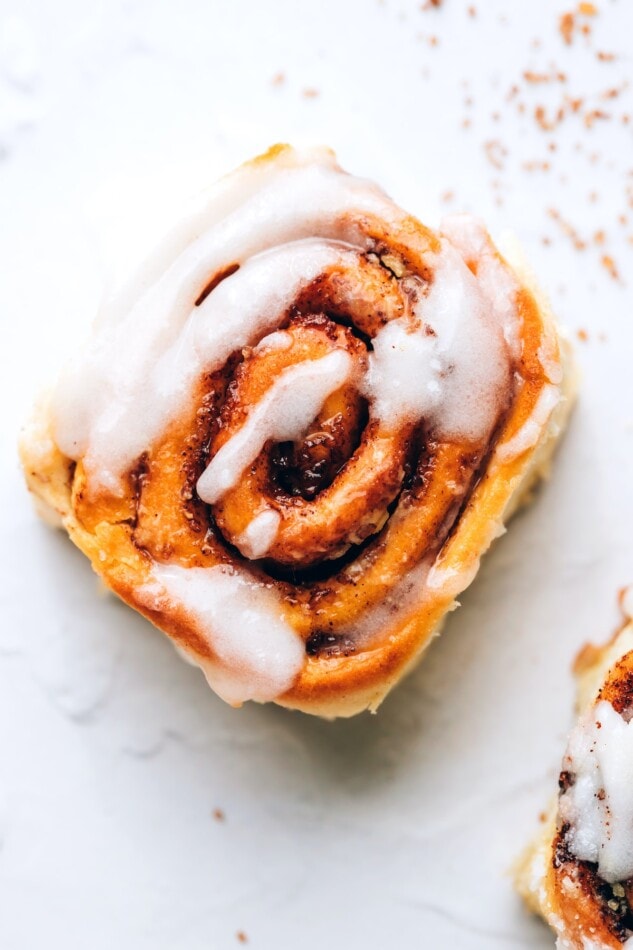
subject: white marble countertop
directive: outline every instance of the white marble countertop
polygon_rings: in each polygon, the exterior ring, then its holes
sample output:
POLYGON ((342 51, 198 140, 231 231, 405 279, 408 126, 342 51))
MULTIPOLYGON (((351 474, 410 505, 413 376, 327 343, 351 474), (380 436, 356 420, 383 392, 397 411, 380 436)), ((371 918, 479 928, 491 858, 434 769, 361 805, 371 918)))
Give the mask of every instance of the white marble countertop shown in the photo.
POLYGON ((0 639, 0 946, 5 950, 136 950, 262 948, 420 948, 551 948, 554 939, 515 898, 506 870, 533 831, 551 793, 571 714, 571 659, 583 641, 606 639, 617 621, 616 590, 633 579, 633 295, 633 170, 632 5, 624 0, 599 0, 597 16, 577 15, 570 45, 559 31, 559 15, 575 6, 547 0, 529 3, 447 0, 438 7, 402 0, 230 2, 131 0, 4 0, 0 7, 0 283, 3 528, 0 639), (581 398, 549 483, 496 547, 423 665, 371 716, 332 724, 252 704, 237 712, 223 705, 150 626, 100 591, 88 565, 65 539, 36 522, 17 467, 15 437, 35 390, 56 368, 93 315, 111 271, 157 236, 184 195, 277 140, 331 143, 348 169, 377 179, 407 208, 434 224, 444 209, 476 211, 496 233, 513 228, 576 342, 583 378, 581 398))

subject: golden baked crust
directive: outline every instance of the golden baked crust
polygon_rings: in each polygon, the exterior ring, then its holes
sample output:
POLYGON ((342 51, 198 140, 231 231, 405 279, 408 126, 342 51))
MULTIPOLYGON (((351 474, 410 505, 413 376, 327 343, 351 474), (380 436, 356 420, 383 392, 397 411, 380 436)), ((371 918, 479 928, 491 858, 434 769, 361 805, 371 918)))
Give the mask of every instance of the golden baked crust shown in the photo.
MULTIPOLYGON (((155 562, 195 568, 221 564, 230 569, 247 563, 235 548, 264 495, 280 514, 283 528, 265 558, 246 565, 252 577, 281 593, 284 616, 306 643, 306 660, 293 685, 275 700, 282 705, 327 717, 348 716, 368 708, 374 711, 389 690, 418 659, 478 569, 480 559, 518 505, 528 499, 535 483, 547 474, 551 455, 576 393, 568 345, 560 340, 548 305, 520 263, 511 268, 496 250, 497 263, 516 279, 521 351, 515 362, 512 387, 491 439, 482 442, 422 436, 415 424, 388 431, 363 416, 367 412, 352 383, 329 396, 311 430, 319 439, 306 437, 297 450, 267 446, 238 483, 209 510, 195 490, 206 463, 244 423, 251 406, 264 396, 270 380, 298 362, 345 349, 362 369, 367 363, 366 344, 388 321, 402 316, 405 281, 413 274, 420 283, 433 283, 429 262, 439 248, 439 237, 408 215, 393 223, 351 210, 342 215, 337 226, 362 232, 366 244, 355 271, 335 265, 309 284, 279 320, 289 340, 272 352, 245 349, 216 372, 203 374, 188 406, 126 473, 124 494, 91 489, 83 459, 71 460, 57 448, 50 398, 42 399, 21 438, 21 457, 29 488, 61 524, 111 590, 165 632, 200 665, 217 662, 214 648, 183 604, 147 599, 155 562), (359 645, 341 634, 398 593, 404 573, 425 562, 440 580, 410 611, 384 615, 389 634, 359 645), (527 446, 505 452, 533 417, 545 388, 557 389, 561 397, 527 446), (292 473, 281 485, 279 469, 292 473), (552 366, 561 376, 553 387, 552 366)), ((207 277, 195 301, 196 307, 241 265, 231 260, 207 277)), ((255 161, 256 167, 293 160, 293 151, 278 145, 255 161)), ((476 276, 477 259, 466 263, 476 276)))

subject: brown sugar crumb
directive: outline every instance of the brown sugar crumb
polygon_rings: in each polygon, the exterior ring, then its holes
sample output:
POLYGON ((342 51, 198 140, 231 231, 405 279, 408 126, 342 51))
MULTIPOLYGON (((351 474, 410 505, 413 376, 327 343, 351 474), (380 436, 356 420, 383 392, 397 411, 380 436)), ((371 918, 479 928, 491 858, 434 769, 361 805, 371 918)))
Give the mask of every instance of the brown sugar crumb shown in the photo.
POLYGON ((226 817, 224 812, 221 808, 217 807, 212 810, 212 816, 216 821, 220 822, 224 822, 226 817))
POLYGON ((603 255, 600 262, 614 280, 619 280, 619 273, 616 266, 614 259, 609 255, 603 255))
POLYGON ((271 80, 271 85, 277 87, 281 86, 285 83, 286 79, 285 74, 280 71, 273 76, 271 80))
POLYGON ((246 933, 242 930, 240 930, 236 932, 236 939, 237 939, 239 943, 246 944, 248 941, 248 937, 246 933))
POLYGON ((583 342, 587 342, 589 338, 589 336, 586 330, 582 328, 577 330, 577 334, 576 334, 578 339, 583 342))
POLYGON ((616 54, 611 52, 599 51, 595 54, 597 59, 602 62, 613 62, 616 58, 616 54))
POLYGON ((489 162, 496 168, 500 170, 504 168, 504 160, 508 153, 506 149, 499 140, 489 140, 484 143, 484 149, 489 162))

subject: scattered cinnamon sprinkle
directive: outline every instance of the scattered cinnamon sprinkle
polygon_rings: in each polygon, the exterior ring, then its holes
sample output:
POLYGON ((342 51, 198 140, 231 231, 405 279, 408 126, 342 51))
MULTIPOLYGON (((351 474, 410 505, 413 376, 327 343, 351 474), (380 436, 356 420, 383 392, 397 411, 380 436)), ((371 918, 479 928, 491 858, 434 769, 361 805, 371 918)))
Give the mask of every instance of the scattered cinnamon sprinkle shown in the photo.
POLYGON ((600 262, 614 280, 619 280, 619 273, 614 260, 610 255, 603 255, 600 262))
POLYGON ((453 201, 455 196, 453 191, 449 190, 442 193, 441 199, 443 203, 449 203, 453 201))
POLYGON ((477 11, 475 6, 469 6, 467 11, 469 16, 473 18, 477 16, 477 11))
POLYGON ((304 98, 309 99, 313 99, 319 96, 320 94, 319 90, 313 87, 308 87, 303 89, 302 94, 304 98))
POLYGON ((420 10, 425 11, 432 8, 439 8, 444 0, 426 0, 426 2, 420 6, 420 10))
POLYGON ((594 243, 600 246, 605 243, 606 237, 604 230, 599 230, 594 233, 593 238, 594 243))
POLYGON ((569 12, 562 14, 559 20, 559 29, 564 41, 567 45, 571 45, 573 38, 573 33, 575 25, 574 13, 569 12))
POLYGON ((247 935, 244 931, 240 930, 236 932, 236 937, 239 943, 246 944, 248 941, 248 937, 247 935))
POLYGON ((216 821, 221 822, 225 822, 225 813, 221 808, 215 807, 212 812, 212 816, 216 821))
POLYGON ((593 109, 584 114, 584 123, 587 129, 592 128, 596 120, 605 120, 610 118, 610 114, 598 109, 593 109))
POLYGON ((547 814, 544 812, 540 812, 538 818, 539 822, 544 823, 547 821, 547 814))
POLYGON ((278 87, 284 84, 286 80, 285 74, 281 70, 273 76, 271 80, 271 85, 278 87))
POLYGON ((549 208, 547 212, 550 218, 556 222, 566 236, 570 238, 574 246, 578 250, 585 250, 586 246, 586 242, 582 239, 577 231, 569 222, 565 220, 557 209, 553 208, 549 208))
POLYGON ((540 105, 535 107, 534 114, 535 119, 540 128, 544 131, 553 131, 558 123, 558 116, 554 119, 549 119, 544 106, 540 105))
POLYGON ((588 2, 580 2, 578 6, 578 11, 581 15, 594 17, 598 14, 598 9, 594 3, 588 2))
POLYGON ((602 62, 610 62, 616 60, 616 54, 612 52, 598 51, 596 54, 597 59, 602 62))
POLYGON ((504 166, 504 160, 508 153, 506 149, 499 140, 489 140, 484 143, 484 149, 489 162, 496 168, 501 170, 504 166))
POLYGON ((559 82, 563 83, 567 81, 567 76, 564 72, 553 69, 551 72, 537 72, 530 70, 525 70, 523 73, 523 77, 525 81, 533 84, 559 82))
POLYGON ((589 338, 589 336, 586 330, 582 328, 577 330, 577 336, 579 340, 583 342, 587 342, 589 338))

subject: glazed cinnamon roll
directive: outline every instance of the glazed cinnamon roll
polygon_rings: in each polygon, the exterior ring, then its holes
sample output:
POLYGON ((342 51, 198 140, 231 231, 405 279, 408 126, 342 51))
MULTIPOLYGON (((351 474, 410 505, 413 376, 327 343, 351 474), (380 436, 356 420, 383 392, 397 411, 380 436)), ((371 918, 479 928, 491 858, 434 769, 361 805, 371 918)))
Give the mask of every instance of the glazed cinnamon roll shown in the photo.
POLYGON ((559 793, 539 836, 523 857, 518 868, 517 887, 531 909, 542 915, 556 932, 558 950, 606 950, 633 946, 633 725, 633 587, 621 597, 625 621, 610 643, 601 648, 585 646, 577 660, 579 719, 568 740, 559 780, 559 793))
POLYGON ((228 702, 270 701, 332 718, 374 708, 422 652, 478 569, 480 557, 503 528, 505 520, 543 472, 570 406, 570 373, 548 306, 525 276, 503 258, 478 220, 454 216, 436 233, 396 206, 376 185, 342 172, 330 150, 277 146, 227 177, 205 195, 125 290, 105 303, 88 344, 66 370, 51 397, 40 406, 21 443, 29 488, 52 510, 110 588, 169 635, 204 672, 211 686, 228 702))

